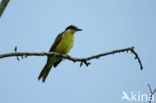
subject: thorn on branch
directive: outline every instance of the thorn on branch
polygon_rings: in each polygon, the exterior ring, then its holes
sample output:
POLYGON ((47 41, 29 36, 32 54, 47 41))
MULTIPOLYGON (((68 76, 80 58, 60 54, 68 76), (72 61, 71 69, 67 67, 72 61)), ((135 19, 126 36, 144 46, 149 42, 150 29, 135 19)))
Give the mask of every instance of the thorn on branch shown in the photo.
POLYGON ((22 59, 25 57, 21 56, 21 60, 22 59))
POLYGON ((17 46, 15 46, 14 49, 15 52, 17 52, 17 46))
POLYGON ((87 62, 87 66, 88 66, 92 63, 89 62, 87 62))
POLYGON ((29 56, 25 55, 24 58, 27 58, 29 56))
POLYGON ((86 60, 81 61, 88 67, 91 63, 90 62, 86 62, 88 61, 86 60))
MULTIPOLYGON (((15 53, 17 53, 17 46, 15 46, 14 49, 15 53)), ((20 60, 18 56, 16 56, 18 62, 20 60)))
POLYGON ((17 55, 16 58, 17 56, 17 61, 20 61, 19 57, 17 55))
POLYGON ((80 64, 80 67, 82 67, 83 63, 82 61, 80 64))
POLYGON ((82 60, 80 64, 80 67, 82 67, 83 63, 88 67, 91 63, 86 61, 87 60, 82 60))
POLYGON ((99 56, 95 58, 97 59, 101 58, 99 57, 99 56))

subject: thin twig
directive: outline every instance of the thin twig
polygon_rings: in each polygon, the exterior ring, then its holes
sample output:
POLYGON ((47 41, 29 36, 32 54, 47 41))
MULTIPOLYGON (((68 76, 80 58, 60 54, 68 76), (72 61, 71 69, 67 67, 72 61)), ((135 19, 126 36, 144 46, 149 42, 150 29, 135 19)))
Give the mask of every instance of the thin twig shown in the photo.
POLYGON ((150 98, 149 103, 151 103, 151 102, 156 91, 156 88, 153 92, 151 87, 149 83, 148 85, 150 92, 150 98))
POLYGON ((149 85, 151 84, 148 84, 149 90, 150 88, 150 93, 153 93, 152 90, 151 86, 149 85))
POLYGON ((43 52, 39 53, 33 52, 20 52, 10 53, 4 54, 0 54, 0 58, 2 58, 14 56, 51 56, 55 55, 55 56, 70 60, 74 62, 80 62, 86 64, 87 67, 90 63, 86 61, 92 60, 90 59, 95 59, 100 58, 100 57, 109 55, 122 52, 126 52, 131 51, 131 54, 132 52, 135 56, 135 59, 137 59, 140 66, 141 71, 143 68, 141 61, 137 53, 135 52, 134 47, 130 47, 128 48, 127 48, 115 50, 108 52, 99 54, 85 58, 75 58, 68 55, 65 55, 53 52, 43 52))
POLYGON ((0 17, 1 17, 4 11, 8 4, 10 0, 2 0, 0 6, 0 17))

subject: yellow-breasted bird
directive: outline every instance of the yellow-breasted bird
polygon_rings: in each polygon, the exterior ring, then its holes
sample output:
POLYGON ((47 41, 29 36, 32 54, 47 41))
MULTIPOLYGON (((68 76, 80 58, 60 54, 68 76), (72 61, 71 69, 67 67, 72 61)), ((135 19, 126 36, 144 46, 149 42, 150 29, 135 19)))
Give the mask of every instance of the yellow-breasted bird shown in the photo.
MULTIPOLYGON (((78 31, 82 31, 83 30, 78 28, 75 26, 71 25, 67 27, 64 32, 60 33, 56 38, 54 42, 49 51, 49 52, 53 52, 60 53, 66 55, 68 54, 72 47, 74 42, 74 33, 78 31)), ((55 67, 62 61, 62 58, 61 58, 54 56, 48 56, 47 61, 38 78, 39 81, 42 77, 42 82, 45 82, 46 78, 48 76, 48 72, 49 73, 52 66, 55 67)))

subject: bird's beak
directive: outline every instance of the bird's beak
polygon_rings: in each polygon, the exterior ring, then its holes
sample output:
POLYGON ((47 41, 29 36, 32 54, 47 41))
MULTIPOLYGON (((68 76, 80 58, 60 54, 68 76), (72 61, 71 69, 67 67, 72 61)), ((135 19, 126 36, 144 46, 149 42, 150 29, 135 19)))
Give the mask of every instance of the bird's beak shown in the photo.
POLYGON ((83 30, 78 28, 77 31, 81 31, 83 30))

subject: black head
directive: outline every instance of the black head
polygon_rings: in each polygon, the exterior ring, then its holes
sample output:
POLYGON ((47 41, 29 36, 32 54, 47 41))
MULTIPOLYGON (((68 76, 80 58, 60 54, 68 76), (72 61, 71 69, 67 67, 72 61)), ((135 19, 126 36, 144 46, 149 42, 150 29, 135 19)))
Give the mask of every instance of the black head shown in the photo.
POLYGON ((78 28, 75 26, 72 25, 68 26, 65 30, 65 31, 70 30, 74 32, 78 31, 82 31, 83 30, 78 28))

